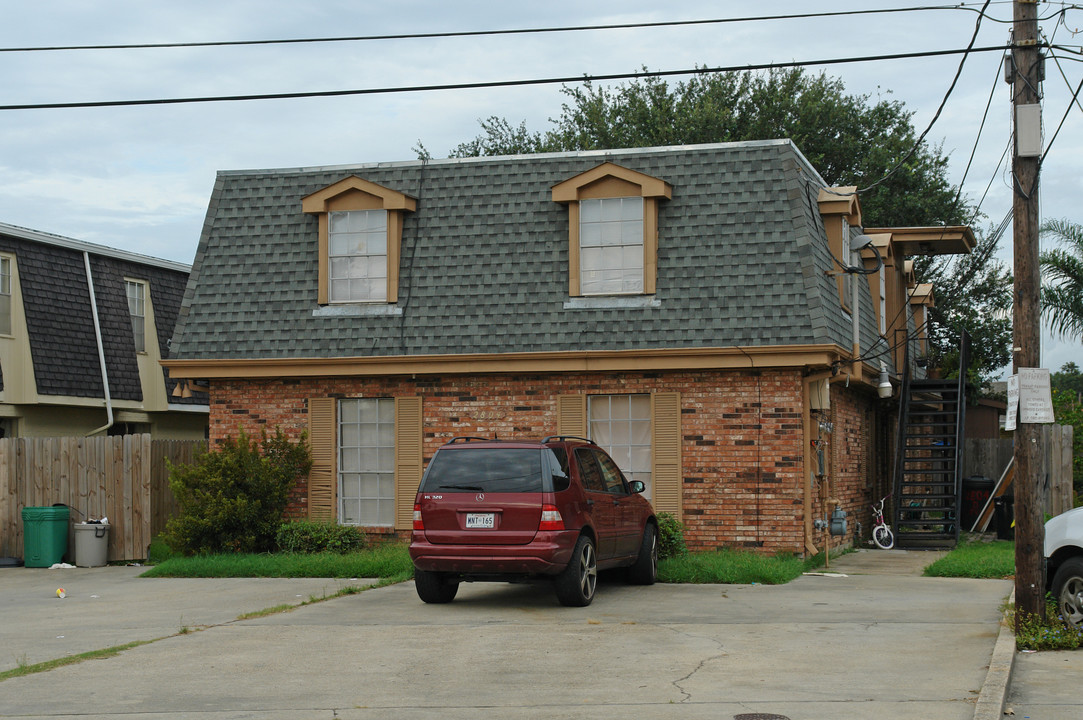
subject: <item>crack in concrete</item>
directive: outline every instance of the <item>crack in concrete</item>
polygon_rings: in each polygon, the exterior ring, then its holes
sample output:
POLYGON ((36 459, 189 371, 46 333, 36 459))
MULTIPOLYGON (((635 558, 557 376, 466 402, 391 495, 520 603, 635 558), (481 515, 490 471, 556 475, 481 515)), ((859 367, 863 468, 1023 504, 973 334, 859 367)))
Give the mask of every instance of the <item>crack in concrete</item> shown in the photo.
MULTIPOLYGON (((684 676, 671 681, 671 685, 683 696, 676 704, 682 704, 692 700, 692 694, 685 689, 682 684, 689 680, 707 665, 712 662, 728 656, 724 651, 720 653, 704 658, 688 673, 684 676)), ((715 638, 701 635, 695 635, 685 632, 673 627, 662 625, 654 625, 657 627, 665 629, 676 634, 691 638, 702 640, 706 640, 716 645, 721 651, 724 647, 721 641, 715 638)))

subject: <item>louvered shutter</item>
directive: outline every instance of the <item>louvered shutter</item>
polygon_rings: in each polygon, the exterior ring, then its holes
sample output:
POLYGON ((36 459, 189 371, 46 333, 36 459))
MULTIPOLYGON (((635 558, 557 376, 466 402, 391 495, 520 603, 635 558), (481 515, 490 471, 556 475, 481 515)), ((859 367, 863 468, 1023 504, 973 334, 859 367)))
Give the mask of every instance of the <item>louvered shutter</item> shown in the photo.
POLYGON ((422 397, 402 397, 395 400, 395 528, 399 530, 408 530, 412 528, 413 516, 413 506, 423 469, 423 434, 422 397))
POLYGON ((557 434, 575 436, 586 438, 588 434, 586 404, 586 396, 581 394, 574 395, 561 395, 557 397, 557 434))
POLYGON ((652 464, 653 506, 657 512, 668 512, 680 520, 682 513, 682 502, 681 427, 680 394, 667 392, 651 394, 652 464))
POLYGON ((333 398, 309 398, 309 440, 312 459, 312 465, 308 480, 308 515, 311 520, 334 520, 336 516, 336 493, 337 485, 336 472, 337 422, 336 417, 337 401, 333 398))

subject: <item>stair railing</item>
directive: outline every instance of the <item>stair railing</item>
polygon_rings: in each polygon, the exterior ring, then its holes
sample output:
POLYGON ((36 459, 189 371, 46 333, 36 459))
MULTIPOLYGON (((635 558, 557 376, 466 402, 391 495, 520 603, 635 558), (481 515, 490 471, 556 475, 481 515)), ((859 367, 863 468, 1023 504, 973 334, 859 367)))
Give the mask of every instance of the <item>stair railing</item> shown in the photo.
POLYGON ((965 452, 965 420, 967 400, 966 394, 971 338, 965 329, 961 331, 960 341, 958 381, 957 386, 957 414, 954 443, 956 460, 955 465, 955 491, 956 495, 955 508, 955 539, 958 544, 961 530, 962 490, 962 480, 964 476, 965 452))

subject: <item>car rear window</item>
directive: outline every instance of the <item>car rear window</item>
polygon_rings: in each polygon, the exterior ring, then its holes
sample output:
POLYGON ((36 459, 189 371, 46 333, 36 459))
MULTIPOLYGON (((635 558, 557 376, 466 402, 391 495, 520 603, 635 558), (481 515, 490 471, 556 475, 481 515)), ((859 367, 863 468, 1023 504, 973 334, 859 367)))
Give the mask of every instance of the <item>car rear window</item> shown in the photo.
POLYGON ((425 475, 421 490, 425 492, 445 491, 454 492, 488 492, 492 493, 543 492, 542 454, 540 449, 524 448, 465 448, 461 449, 445 449, 435 454, 425 475))

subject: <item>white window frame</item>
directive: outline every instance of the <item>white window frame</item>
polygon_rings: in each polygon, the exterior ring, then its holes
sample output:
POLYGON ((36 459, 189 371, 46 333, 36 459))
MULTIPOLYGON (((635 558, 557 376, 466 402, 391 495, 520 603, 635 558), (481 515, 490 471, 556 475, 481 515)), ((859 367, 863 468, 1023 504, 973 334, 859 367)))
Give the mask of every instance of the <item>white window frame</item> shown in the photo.
POLYGON ((337 516, 339 524, 366 527, 395 527, 395 398, 344 398, 339 400, 338 417, 338 511, 337 516))
POLYGON ((388 298, 388 211, 381 209, 333 211, 329 213, 328 246, 328 302, 334 304, 386 303, 388 298), (344 229, 340 226, 356 223, 351 229, 344 229))
POLYGON ((652 499, 652 419, 650 394, 631 394, 587 395, 587 417, 589 437, 609 454, 629 481, 640 480, 645 484, 644 498, 652 499))
POLYGON ((606 198, 584 198, 579 201, 579 231, 580 287, 583 295, 613 295, 644 294, 645 202, 641 196, 606 198))
POLYGON ((146 321, 147 287, 146 282, 138 280, 125 279, 125 286, 127 302, 132 324, 133 339, 137 353, 146 353, 146 321), (138 291, 133 293, 134 289, 138 291))
POLYGON ((14 259, 7 255, 0 255, 0 335, 12 335, 14 322, 13 317, 13 290, 12 285, 13 277, 14 259))

